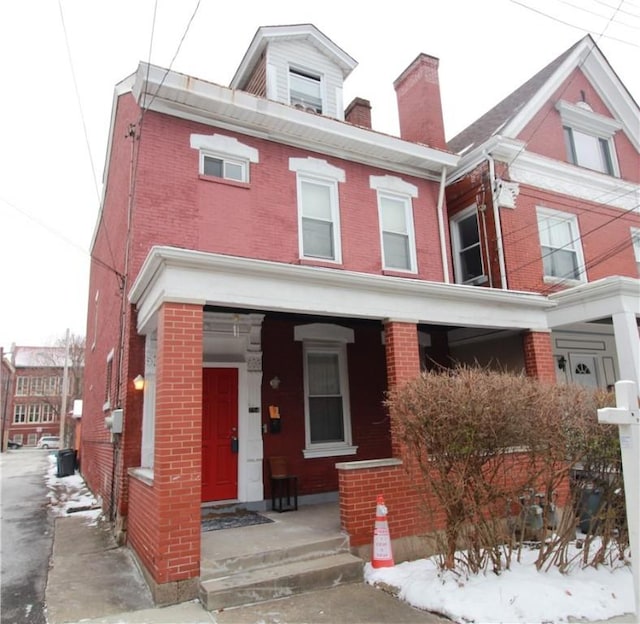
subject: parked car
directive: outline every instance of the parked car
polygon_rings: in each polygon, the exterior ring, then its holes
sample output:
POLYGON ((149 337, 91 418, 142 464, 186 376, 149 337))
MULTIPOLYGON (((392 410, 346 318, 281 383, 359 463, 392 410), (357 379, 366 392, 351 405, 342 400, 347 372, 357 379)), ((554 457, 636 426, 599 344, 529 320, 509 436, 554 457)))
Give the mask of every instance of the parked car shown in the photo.
POLYGON ((60 440, 59 436, 46 435, 41 437, 37 443, 36 448, 45 449, 60 449, 60 440))
POLYGON ((22 443, 17 441, 12 440, 8 440, 7 445, 8 449, 17 449, 22 447, 22 443))

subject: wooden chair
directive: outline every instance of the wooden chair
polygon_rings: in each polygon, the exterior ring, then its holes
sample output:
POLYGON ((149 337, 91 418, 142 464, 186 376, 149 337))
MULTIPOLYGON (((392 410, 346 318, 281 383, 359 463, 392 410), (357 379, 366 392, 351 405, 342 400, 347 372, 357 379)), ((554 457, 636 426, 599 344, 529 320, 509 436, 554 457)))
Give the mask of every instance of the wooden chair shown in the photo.
POLYGON ((298 480, 297 476, 289 473, 286 457, 272 457, 268 459, 270 472, 272 503, 272 510, 279 512, 289 511, 298 509, 298 495, 297 490, 298 480))

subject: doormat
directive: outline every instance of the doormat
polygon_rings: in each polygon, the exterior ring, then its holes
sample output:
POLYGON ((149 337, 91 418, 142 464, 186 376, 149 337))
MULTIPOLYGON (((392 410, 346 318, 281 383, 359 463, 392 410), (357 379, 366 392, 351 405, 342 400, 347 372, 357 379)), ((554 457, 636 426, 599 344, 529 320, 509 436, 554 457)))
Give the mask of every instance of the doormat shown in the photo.
POLYGON ((244 510, 238 510, 232 513, 211 513, 207 514, 202 517, 202 531, 212 531, 233 528, 238 528, 268 523, 272 523, 274 521, 254 511, 244 510))

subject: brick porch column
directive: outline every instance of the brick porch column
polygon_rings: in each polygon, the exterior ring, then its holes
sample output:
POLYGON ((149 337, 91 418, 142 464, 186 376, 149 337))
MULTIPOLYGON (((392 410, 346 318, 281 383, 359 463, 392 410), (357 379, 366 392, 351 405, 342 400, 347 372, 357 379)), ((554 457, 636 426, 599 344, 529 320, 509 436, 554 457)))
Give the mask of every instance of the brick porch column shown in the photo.
POLYGON ((156 402, 154 448, 154 487, 157 503, 157 530, 155 582, 159 584, 179 582, 200 576, 202 391, 203 310, 201 305, 164 303, 159 311, 158 318, 156 376, 156 402))
POLYGON ((540 380, 552 383, 556 383, 555 361, 552 346, 551 333, 546 331, 528 331, 523 334, 523 345, 525 364, 525 371, 528 376, 534 377, 540 380))
MULTIPOLYGON (((385 329, 385 344, 387 379, 389 391, 395 386, 399 386, 420 375, 420 362, 418 344, 417 324, 403 321, 387 320, 384 325, 385 329)), ((399 458, 403 456, 401 445, 394 434, 395 428, 391 422, 392 451, 393 457, 399 458)))

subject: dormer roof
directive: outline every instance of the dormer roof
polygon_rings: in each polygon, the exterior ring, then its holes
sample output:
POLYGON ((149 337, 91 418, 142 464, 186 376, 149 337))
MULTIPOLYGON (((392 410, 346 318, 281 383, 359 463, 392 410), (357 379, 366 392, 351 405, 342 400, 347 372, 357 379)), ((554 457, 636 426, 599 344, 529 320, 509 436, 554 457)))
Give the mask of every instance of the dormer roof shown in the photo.
POLYGON ((255 68, 269 43, 277 40, 298 41, 313 45, 317 50, 323 54, 342 71, 343 80, 354 70, 358 63, 349 55, 326 36, 312 24, 296 24, 298 25, 265 26, 258 29, 231 82, 230 87, 234 89, 244 89, 252 75, 255 68))

